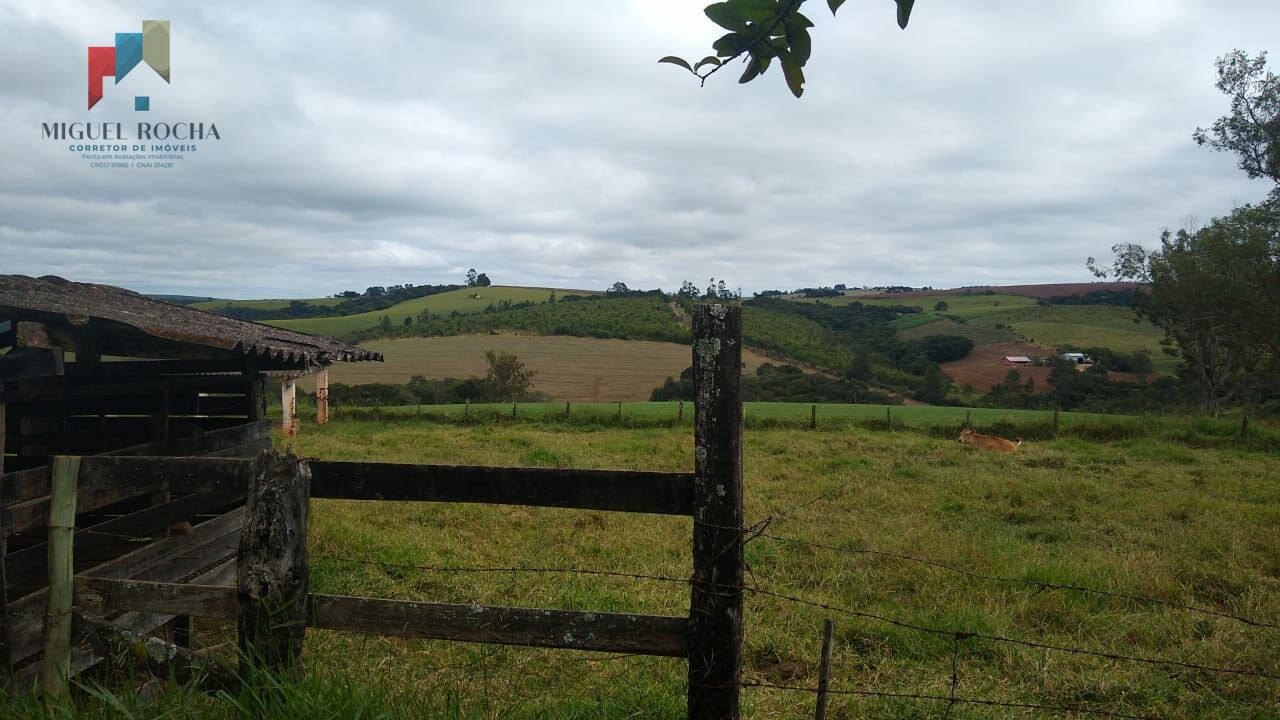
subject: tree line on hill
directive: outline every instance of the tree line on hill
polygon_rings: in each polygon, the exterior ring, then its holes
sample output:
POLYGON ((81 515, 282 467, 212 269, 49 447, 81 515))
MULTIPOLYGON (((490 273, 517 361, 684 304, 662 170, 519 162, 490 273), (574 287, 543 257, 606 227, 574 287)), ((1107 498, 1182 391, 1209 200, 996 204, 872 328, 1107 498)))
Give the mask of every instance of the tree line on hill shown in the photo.
POLYGON ((331 305, 319 305, 295 299, 283 307, 265 309, 229 304, 213 309, 217 313, 241 319, 256 321, 345 316, 387 309, 401 302, 460 289, 463 285, 419 285, 405 284, 386 287, 378 286, 369 287, 363 293, 344 291, 335 295, 341 302, 331 305))

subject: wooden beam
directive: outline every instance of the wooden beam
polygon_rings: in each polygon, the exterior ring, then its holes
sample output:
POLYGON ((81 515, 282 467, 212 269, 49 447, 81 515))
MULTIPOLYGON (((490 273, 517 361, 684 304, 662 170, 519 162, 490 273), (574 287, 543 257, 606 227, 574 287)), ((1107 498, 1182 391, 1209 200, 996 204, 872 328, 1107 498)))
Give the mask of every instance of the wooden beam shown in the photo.
POLYGON ((233 375, 209 375, 205 376, 186 376, 113 383, 72 383, 42 384, 18 390, 9 390, 0 395, 0 401, 11 403, 77 400, 107 397, 124 397, 150 393, 158 395, 165 390, 207 392, 228 391, 242 387, 243 379, 233 375))
POLYGON ((213 586, 79 576, 74 581, 76 606, 89 613, 103 616, 123 611, 145 612, 169 615, 184 615, 231 620, 236 619, 238 612, 237 590, 233 587, 213 586))
POLYGON ((309 578, 306 527, 311 472, 301 459, 291 455, 281 457, 273 453, 264 453, 255 460, 245 508, 246 516, 237 553, 238 638, 242 676, 248 678, 263 670, 299 679, 303 676, 302 652, 309 578))
MULTIPOLYGON (((103 561, 134 544, 133 537, 150 535, 167 528, 170 524, 225 507, 243 498, 243 494, 229 493, 197 493, 178 498, 164 504, 145 508, 77 531, 74 537, 74 547, 77 563, 82 569, 87 561, 103 561)), ((44 578, 41 568, 48 549, 43 542, 12 552, 5 557, 4 571, 13 586, 30 583, 33 579, 44 578)))
MULTIPOLYGON (((306 625, 313 628, 418 638, 679 657, 686 656, 688 619, 679 617, 433 603, 318 594, 309 594, 306 625)), ((102 579, 76 578, 77 605, 96 613, 128 610, 169 615, 182 614, 228 620, 236 617, 238 598, 234 588, 102 579)))
POLYGON ((64 370, 63 358, 61 351, 32 349, 27 351, 13 352, 0 357, 0 382, 45 377, 55 377, 63 374, 64 370))
POLYGON ((78 634, 88 640, 96 653, 104 658, 125 658, 131 665, 140 659, 150 675, 167 681, 172 678, 183 684, 194 678, 199 678, 201 687, 207 691, 223 691, 234 692, 240 684, 234 672, 211 657, 201 655, 178 645, 118 626, 91 613, 81 612, 76 615, 78 634))
POLYGON ((693 474, 613 470, 589 470, 554 468, 517 468, 349 462, 314 460, 309 462, 312 472, 312 498, 487 503, 683 515, 692 513, 693 474))
MULTIPOLYGON (((98 509, 135 496, 153 492, 170 491, 182 493, 211 492, 244 494, 251 469, 249 460, 193 457, 140 457, 100 455, 81 458, 81 482, 77 492, 80 513, 98 509)), ((5 536, 42 526, 49 517, 50 498, 44 497, 17 503, 7 507, 0 530, 5 536)))
POLYGON ((408 637, 566 649, 682 657, 686 655, 687 618, 676 617, 431 603, 321 595, 312 595, 309 623, 312 627, 408 637))
POLYGON ((52 490, 48 529, 48 566, 49 589, 44 628, 45 634, 44 652, 41 662, 41 691, 47 704, 55 704, 67 693, 70 674, 72 586, 74 572, 72 539, 75 525, 77 485, 80 457, 54 457, 52 465, 52 490))
MULTIPOLYGON (((225 578, 226 560, 234 557, 244 511, 242 507, 194 526, 190 534, 173 536, 143 545, 134 551, 96 566, 80 575, 90 577, 129 578, 169 582, 220 582, 225 578)), ((10 602, 12 662, 18 663, 40 651, 44 624, 44 613, 48 592, 47 587, 10 602)), ((167 616, 157 621, 149 616, 131 620, 133 629, 152 629, 169 620, 167 616)))
POLYGON ((689 624, 689 664, 688 717, 692 720, 737 720, 740 716, 739 691, 743 635, 744 529, 742 456, 743 408, 741 400, 741 360, 742 340, 740 307, 715 304, 696 307, 694 314, 693 376, 695 397, 693 570, 689 624))

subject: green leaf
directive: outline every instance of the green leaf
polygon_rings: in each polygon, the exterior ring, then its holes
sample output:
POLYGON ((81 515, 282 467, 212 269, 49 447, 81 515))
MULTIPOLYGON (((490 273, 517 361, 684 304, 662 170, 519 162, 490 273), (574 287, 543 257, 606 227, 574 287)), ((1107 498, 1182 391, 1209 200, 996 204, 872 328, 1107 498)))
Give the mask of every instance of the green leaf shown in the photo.
POLYGON ((833 15, 835 15, 838 10, 845 0, 828 0, 828 4, 833 15))
POLYGON ((758 55, 753 53, 750 57, 747 68, 739 79, 739 83, 747 83, 767 71, 772 59, 770 55, 758 55))
POLYGON ((802 67, 798 64, 793 56, 789 53, 783 52, 779 52, 779 57, 787 84, 792 93, 796 98, 800 98, 804 91, 803 87, 805 80, 802 67))
POLYGON ((694 68, 684 59, 674 56, 666 56, 657 61, 660 63, 668 63, 680 66, 689 71, 694 73, 694 68))
POLYGON ((906 29, 915 0, 896 0, 897 4, 897 20, 898 24, 901 29, 906 29))
POLYGON ((732 57, 748 49, 750 44, 750 38, 738 33, 728 33, 713 43, 712 47, 720 57, 732 57))
POLYGON ((720 66, 722 63, 716 56, 707 56, 698 62, 693 68, 695 72, 700 69, 705 65, 709 65, 720 66))
MULTIPOLYGON (((806 64, 811 54, 811 39, 805 23, 807 19, 796 13, 784 19, 784 25, 786 29, 786 37, 790 46, 791 54, 798 65, 802 66, 806 64)), ((807 25, 812 27, 812 22, 807 25)))
POLYGON ((728 2, 720 2, 709 5, 704 8, 704 14, 711 20, 725 29, 737 32, 750 32, 745 20, 735 12, 728 2))
POLYGON ((771 23, 778 17, 780 10, 778 0, 727 0, 732 10, 738 17, 759 23, 771 23))

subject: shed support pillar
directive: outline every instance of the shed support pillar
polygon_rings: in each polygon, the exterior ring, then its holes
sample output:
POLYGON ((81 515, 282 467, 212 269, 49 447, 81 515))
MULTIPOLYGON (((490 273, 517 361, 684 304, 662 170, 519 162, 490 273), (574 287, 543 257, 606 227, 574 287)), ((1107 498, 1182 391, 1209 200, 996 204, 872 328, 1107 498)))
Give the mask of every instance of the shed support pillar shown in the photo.
POLYGON ((298 429, 296 394, 296 378, 287 377, 282 380, 281 391, 282 415, 282 432, 284 436, 289 437, 296 436, 298 429))
POLYGON ((316 385, 316 419, 317 425, 322 425, 326 424, 329 418, 329 410, 328 391, 329 383, 328 370, 322 370, 317 374, 316 385))

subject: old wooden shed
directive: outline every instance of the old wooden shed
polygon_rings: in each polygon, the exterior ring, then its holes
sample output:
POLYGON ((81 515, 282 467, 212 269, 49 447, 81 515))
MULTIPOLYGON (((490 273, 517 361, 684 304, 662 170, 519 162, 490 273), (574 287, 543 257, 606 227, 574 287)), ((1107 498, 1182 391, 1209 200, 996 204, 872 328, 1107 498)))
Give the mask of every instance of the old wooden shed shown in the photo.
MULTIPOLYGON (((271 446, 271 425, 265 418, 265 378, 270 375, 292 378, 322 370, 334 362, 382 360, 378 354, 338 342, 156 300, 118 287, 71 282, 61 278, 0 275, 0 559, 0 674, 29 680, 40 648, 47 591, 47 530, 50 508, 50 458, 57 455, 118 455, 184 457, 249 457, 271 446)), ((234 576, 235 541, 242 521, 243 493, 205 492, 183 486, 179 477, 157 492, 154 483, 83 483, 77 501, 74 542, 75 573, 88 576, 218 584, 234 576)), ((127 613, 113 622, 146 633, 169 624, 181 636, 181 621, 166 615, 127 613)), ((91 654, 79 653, 71 660, 73 674, 97 661, 91 654)))

